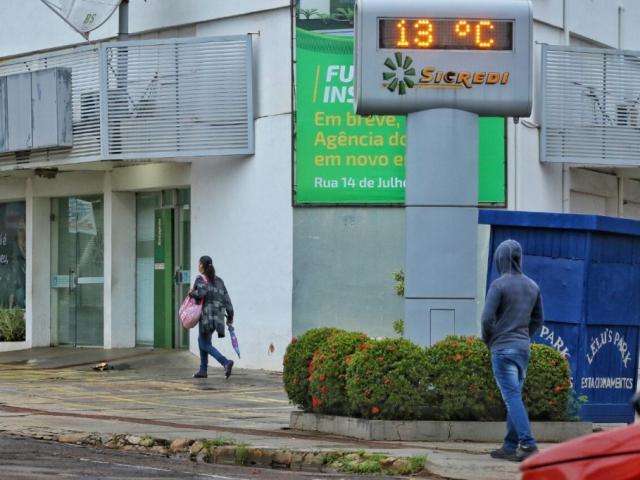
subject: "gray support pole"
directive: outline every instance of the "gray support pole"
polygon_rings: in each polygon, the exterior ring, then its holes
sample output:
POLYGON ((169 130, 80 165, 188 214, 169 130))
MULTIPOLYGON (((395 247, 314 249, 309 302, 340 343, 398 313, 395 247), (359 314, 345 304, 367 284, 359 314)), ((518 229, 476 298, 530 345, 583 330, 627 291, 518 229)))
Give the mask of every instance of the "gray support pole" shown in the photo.
POLYGON ((477 334, 476 319, 476 298, 478 166, 478 114, 450 109, 435 109, 408 114, 408 136, 406 168, 406 242, 405 329, 409 339, 419 344, 430 345, 451 334, 464 335, 477 334))

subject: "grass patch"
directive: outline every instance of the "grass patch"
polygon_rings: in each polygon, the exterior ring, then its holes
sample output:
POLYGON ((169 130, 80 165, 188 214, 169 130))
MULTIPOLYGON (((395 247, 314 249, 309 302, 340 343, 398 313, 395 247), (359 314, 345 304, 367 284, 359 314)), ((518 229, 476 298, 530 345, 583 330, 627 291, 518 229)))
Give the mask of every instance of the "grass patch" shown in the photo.
POLYGON ((227 438, 223 437, 218 437, 214 439, 201 440, 205 448, 209 449, 212 448, 226 446, 231 446, 236 445, 236 442, 232 439, 227 438))
POLYGON ((409 458, 409 460, 411 471, 406 473, 416 473, 423 470, 425 468, 426 460, 426 456, 414 456, 409 458))
POLYGON ((391 457, 385 454, 377 453, 367 453, 363 451, 357 452, 332 452, 325 455, 324 463, 339 472, 350 474, 391 474, 410 475, 418 473, 424 470, 426 457, 422 456, 407 457, 391 457))
POLYGON ((343 454, 336 452, 329 452, 324 455, 323 459, 323 463, 324 465, 328 465, 332 464, 341 458, 344 454, 343 454))
POLYGON ((247 464, 248 458, 248 446, 245 444, 241 444, 236 446, 235 453, 235 464, 243 466, 247 464))

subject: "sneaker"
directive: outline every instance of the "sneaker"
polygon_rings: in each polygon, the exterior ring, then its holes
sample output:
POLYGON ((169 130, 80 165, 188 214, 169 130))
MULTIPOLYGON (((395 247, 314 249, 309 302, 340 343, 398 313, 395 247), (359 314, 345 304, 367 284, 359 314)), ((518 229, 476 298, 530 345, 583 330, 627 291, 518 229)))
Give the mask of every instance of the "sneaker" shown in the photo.
POLYGON ((538 452, 538 448, 535 446, 519 446, 516 452, 517 461, 521 462, 525 460, 538 452))
POLYGON ((206 372, 198 371, 193 376, 193 378, 199 379, 202 378, 208 378, 208 376, 206 372))
POLYGON ((513 461, 517 461, 517 450, 507 450, 504 446, 500 448, 491 452, 490 455, 492 458, 513 461))
POLYGON ((230 360, 225 366, 224 371, 225 369, 225 376, 227 379, 231 376, 233 365, 234 367, 234 362, 230 360))

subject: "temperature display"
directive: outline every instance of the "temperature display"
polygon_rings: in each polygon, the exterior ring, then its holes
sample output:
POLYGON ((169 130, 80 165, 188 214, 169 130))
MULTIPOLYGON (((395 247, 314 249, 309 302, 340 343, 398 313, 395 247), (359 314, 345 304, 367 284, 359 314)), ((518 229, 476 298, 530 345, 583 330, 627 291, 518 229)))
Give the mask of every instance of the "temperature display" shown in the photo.
POLYGON ((475 50, 508 51, 513 50, 513 21, 505 20, 450 18, 431 19, 427 18, 379 18, 379 48, 384 49, 443 50, 475 50))

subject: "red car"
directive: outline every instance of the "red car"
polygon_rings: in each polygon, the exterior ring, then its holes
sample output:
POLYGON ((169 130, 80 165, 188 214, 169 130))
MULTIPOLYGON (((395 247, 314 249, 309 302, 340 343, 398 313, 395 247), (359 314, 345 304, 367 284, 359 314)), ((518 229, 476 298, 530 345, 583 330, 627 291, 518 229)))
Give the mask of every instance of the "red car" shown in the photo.
MULTIPOLYGON (((640 480, 640 423, 630 426, 582 437, 553 447, 531 457, 521 465, 522 480, 640 480)), ((640 396, 635 396, 634 401, 635 410, 640 414, 640 396)))

